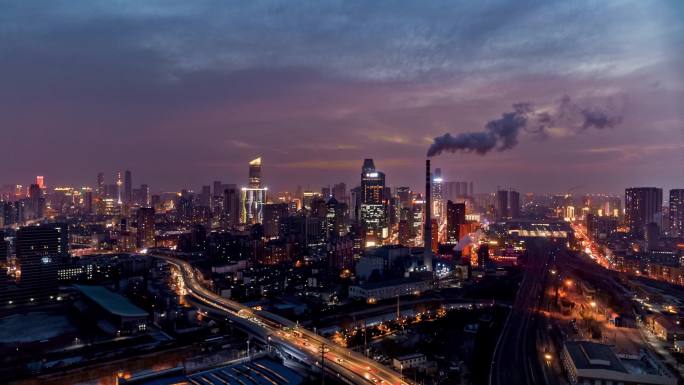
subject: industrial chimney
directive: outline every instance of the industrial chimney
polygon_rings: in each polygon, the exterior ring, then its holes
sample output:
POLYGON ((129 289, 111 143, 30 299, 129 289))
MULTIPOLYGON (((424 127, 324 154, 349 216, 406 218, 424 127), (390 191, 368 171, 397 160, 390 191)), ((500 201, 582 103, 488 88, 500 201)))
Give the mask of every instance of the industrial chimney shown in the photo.
POLYGON ((432 248, 432 228, 431 211, 432 207, 431 186, 431 180, 430 159, 426 160, 426 165, 425 206, 424 231, 424 248, 423 263, 429 272, 433 270, 432 261, 433 263, 432 248))

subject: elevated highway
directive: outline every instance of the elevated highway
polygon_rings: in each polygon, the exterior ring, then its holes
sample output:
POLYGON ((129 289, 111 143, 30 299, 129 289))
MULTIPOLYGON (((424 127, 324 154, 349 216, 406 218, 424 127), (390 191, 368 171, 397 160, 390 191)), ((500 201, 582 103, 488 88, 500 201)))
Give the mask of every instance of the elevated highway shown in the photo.
POLYGON ((299 326, 286 318, 264 311, 252 309, 237 302, 222 297, 202 286, 196 270, 186 261, 171 256, 148 253, 150 256, 161 259, 178 267, 182 275, 183 285, 189 296, 200 304, 228 318, 247 333, 263 342, 275 347, 280 352, 306 365, 320 368, 322 365, 325 371, 348 384, 360 384, 409 385, 409 381, 402 379, 398 373, 362 355, 345 348, 340 347, 325 338, 299 326))

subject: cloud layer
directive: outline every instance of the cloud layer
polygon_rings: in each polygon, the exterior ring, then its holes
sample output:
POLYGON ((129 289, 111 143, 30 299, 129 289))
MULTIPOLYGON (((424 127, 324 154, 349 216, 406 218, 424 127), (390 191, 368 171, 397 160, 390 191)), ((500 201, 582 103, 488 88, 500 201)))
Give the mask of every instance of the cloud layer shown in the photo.
MULTIPOLYGON (((132 168, 137 182, 148 182, 155 190, 197 186, 215 179, 242 184, 246 177, 245 162, 257 155, 265 156, 265 176, 274 188, 292 188, 294 184, 358 183, 358 167, 352 167, 353 159, 375 157, 377 166, 386 169, 391 184, 420 184, 420 161, 432 139, 448 131, 454 139, 507 110, 517 100, 531 103, 526 120, 556 105, 559 95, 570 95, 583 110, 568 109, 573 124, 556 123, 544 129, 548 141, 520 141, 517 150, 481 156, 438 157, 448 178, 471 178, 485 186, 516 182, 521 189, 562 189, 566 180, 555 180, 556 168, 581 155, 594 166, 570 173, 567 178, 584 178, 597 188, 609 188, 600 171, 613 167, 615 184, 640 182, 634 172, 644 172, 644 183, 662 184, 684 176, 673 168, 650 170, 658 164, 681 164, 681 155, 674 150, 635 160, 585 150, 592 148, 626 148, 636 142, 650 147, 683 142, 681 101, 684 96, 684 52, 684 7, 678 0, 646 3, 641 1, 563 2, 511 1, 454 3, 446 0, 412 2, 374 1, 279 2, 275 1, 141 1, 0 0, 0 122, 6 166, 0 176, 0 183, 26 183, 33 175, 44 174, 55 183, 92 184, 96 173, 132 168), (630 103, 618 130, 600 130, 590 136, 572 135, 576 128, 611 126, 602 101, 624 94, 630 103), (489 166, 500 163, 507 156, 506 167, 518 167, 518 178, 508 182, 513 170, 489 166), (537 176, 550 175, 540 187, 537 176), (531 176, 524 170, 543 167, 531 176)), ((484 132, 495 133, 493 148, 512 147, 520 137, 510 135, 511 126, 521 115, 515 111, 484 132)))

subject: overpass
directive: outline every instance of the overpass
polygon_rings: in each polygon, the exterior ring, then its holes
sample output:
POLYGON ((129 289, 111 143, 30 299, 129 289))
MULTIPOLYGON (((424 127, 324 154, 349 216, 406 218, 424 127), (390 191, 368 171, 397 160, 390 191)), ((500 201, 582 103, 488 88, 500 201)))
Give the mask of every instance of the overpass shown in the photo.
POLYGON ((231 320, 239 327, 257 339, 276 348, 279 352, 306 365, 320 368, 348 384, 354 385, 361 384, 409 385, 409 381, 405 380, 396 372, 360 354, 338 346, 325 338, 299 326, 286 318, 264 311, 252 309, 237 302, 222 297, 202 286, 196 270, 186 261, 171 256, 148 253, 149 256, 161 259, 178 267, 182 275, 183 285, 189 296, 199 303, 221 314, 231 320))

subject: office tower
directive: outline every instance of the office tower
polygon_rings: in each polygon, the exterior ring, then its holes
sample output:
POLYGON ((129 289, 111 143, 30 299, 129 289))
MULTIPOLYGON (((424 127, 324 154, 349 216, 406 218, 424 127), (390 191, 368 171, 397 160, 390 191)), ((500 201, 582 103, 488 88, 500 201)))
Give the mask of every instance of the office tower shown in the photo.
POLYGON ((97 175, 97 186, 96 193, 99 198, 103 198, 105 195, 105 186, 104 173, 100 172, 97 175))
POLYGON ((263 209, 263 220, 264 236, 267 238, 274 238, 278 237, 280 230, 280 226, 282 219, 288 216, 288 203, 273 203, 271 204, 264 204, 263 209))
POLYGON ((508 191, 504 190, 499 190, 496 194, 495 212, 497 219, 505 219, 509 217, 508 206, 508 191))
POLYGON ((207 185, 203 185, 201 189, 200 193, 198 197, 198 202, 200 206, 209 207, 210 207, 211 195, 211 186, 207 185))
POLYGON ((118 205, 121 205, 123 202, 123 194, 122 189, 123 183, 120 172, 117 172, 116 181, 117 202, 118 205))
POLYGON ((684 189, 671 189, 669 195, 669 219, 670 229, 669 233, 671 237, 684 237, 684 189))
POLYGON ((455 244, 459 242, 461 237, 460 230, 461 225, 466 223, 466 207, 465 203, 455 203, 449 200, 446 206, 446 217, 447 227, 446 242, 450 244, 455 244))
POLYGON ((21 273, 18 285, 19 289, 19 301, 31 302, 45 300, 57 295, 57 256, 60 252, 61 236, 55 228, 44 226, 21 227, 16 234, 16 255, 21 269, 21 273))
POLYGON ((262 163, 261 157, 259 157, 249 162, 249 188, 261 188, 261 161, 262 163))
POLYGON ((362 200, 362 204, 383 204, 383 196, 385 185, 385 174, 376 170, 373 159, 365 159, 362 168, 361 178, 362 200))
POLYGON ((137 210, 137 244, 138 248, 150 248, 155 246, 155 212, 154 208, 148 207, 142 207, 137 210))
POLYGON ((237 185, 224 185, 223 200, 223 213, 225 218, 225 222, 230 228, 238 226, 240 222, 240 195, 236 186, 237 185))
POLYGON ((366 232, 367 244, 377 244, 378 240, 387 236, 386 232, 387 228, 387 216, 385 196, 386 195, 385 184, 385 174, 376 170, 374 163, 372 159, 365 159, 362 167, 361 180, 361 197, 360 215, 361 223, 366 232))
POLYGON ((130 170, 126 170, 124 176, 124 203, 131 204, 133 196, 132 195, 132 175, 130 170))
POLYGON ((338 183, 332 186, 332 197, 333 197, 339 202, 349 204, 348 199, 346 185, 345 183, 338 183))
POLYGON ((520 193, 514 190, 510 190, 508 199, 509 207, 508 213, 511 218, 515 219, 520 217, 520 193))
POLYGON ((44 190, 46 186, 45 185, 44 176, 36 176, 36 183, 42 191, 43 190, 44 190))
POLYGON ((425 193, 426 198, 425 205, 424 230, 424 242, 423 263, 427 271, 432 271, 432 224, 433 226, 431 215, 431 195, 432 197, 431 188, 431 180, 430 159, 426 160, 425 193))
POLYGON ((646 225, 650 223, 655 223, 660 226, 661 225, 662 205, 662 189, 653 187, 643 187, 639 188, 629 188, 625 190, 625 220, 630 229, 630 233, 637 237, 643 237, 646 225))
POLYGON ((326 236, 330 239, 338 238, 347 234, 347 227, 348 207, 345 203, 337 201, 333 196, 325 204, 326 213, 325 214, 325 218, 326 236))

